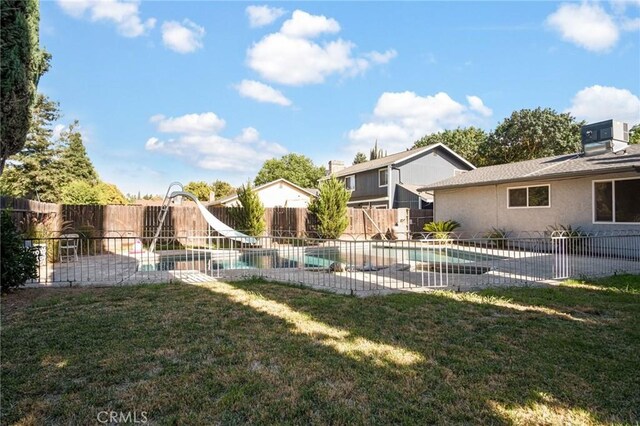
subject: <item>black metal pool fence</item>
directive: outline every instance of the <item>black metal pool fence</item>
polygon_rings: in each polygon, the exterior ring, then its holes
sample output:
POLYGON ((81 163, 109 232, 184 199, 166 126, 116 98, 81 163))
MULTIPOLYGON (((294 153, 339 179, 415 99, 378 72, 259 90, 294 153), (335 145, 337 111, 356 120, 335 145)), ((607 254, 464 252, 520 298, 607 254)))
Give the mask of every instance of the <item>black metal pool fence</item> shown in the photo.
POLYGON ((560 231, 488 237, 484 235, 431 234, 425 233, 404 235, 407 239, 360 240, 348 237, 337 240, 288 236, 286 232, 253 240, 254 244, 228 240, 209 231, 201 231, 178 235, 164 234, 157 240, 154 252, 149 250, 152 238, 134 236, 127 232, 110 232, 100 236, 84 236, 80 234, 67 234, 52 238, 25 241, 26 245, 34 247, 39 257, 38 277, 29 285, 66 286, 99 284, 108 285, 180 281, 194 282, 215 279, 236 279, 256 277, 349 293, 435 288, 465 289, 492 286, 525 285, 560 279, 609 275, 617 273, 640 273, 640 232, 625 231, 593 233, 560 231))

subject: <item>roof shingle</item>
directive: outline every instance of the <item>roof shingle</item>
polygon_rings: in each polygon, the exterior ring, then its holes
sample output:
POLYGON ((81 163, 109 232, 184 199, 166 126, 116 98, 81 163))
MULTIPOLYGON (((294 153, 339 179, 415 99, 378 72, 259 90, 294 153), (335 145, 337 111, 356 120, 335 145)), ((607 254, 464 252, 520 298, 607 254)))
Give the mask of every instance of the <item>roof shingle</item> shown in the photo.
POLYGON ((458 187, 474 186, 539 179, 549 179, 554 177, 624 172, 636 170, 640 173, 640 145, 629 145, 624 152, 613 153, 609 152, 600 155, 586 157, 580 153, 556 156, 494 166, 481 167, 435 183, 419 188, 420 191, 425 191, 458 187))

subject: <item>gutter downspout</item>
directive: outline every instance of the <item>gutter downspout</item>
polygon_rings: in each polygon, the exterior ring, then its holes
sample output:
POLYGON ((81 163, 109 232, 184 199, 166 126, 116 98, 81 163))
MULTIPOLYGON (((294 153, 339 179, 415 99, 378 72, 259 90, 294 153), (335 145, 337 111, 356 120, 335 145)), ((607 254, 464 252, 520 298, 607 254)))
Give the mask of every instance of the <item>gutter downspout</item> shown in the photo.
POLYGON ((395 185, 394 180, 392 173, 393 170, 391 165, 387 166, 387 192, 388 204, 387 208, 392 210, 394 202, 393 198, 394 192, 392 189, 395 185))

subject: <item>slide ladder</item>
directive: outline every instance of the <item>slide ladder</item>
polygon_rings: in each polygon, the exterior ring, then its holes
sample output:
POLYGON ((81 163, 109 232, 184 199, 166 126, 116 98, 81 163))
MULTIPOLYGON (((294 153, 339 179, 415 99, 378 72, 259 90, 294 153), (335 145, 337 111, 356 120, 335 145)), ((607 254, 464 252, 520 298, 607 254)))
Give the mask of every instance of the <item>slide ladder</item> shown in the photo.
POLYGON ((171 202, 173 198, 171 195, 172 194, 171 189, 175 186, 179 187, 181 192, 183 189, 183 185, 179 182, 174 182, 170 184, 162 203, 161 209, 157 217, 158 221, 158 227, 154 235, 149 251, 154 253, 156 244, 161 232, 171 202))
POLYGON ((159 225, 154 236, 152 243, 149 250, 151 252, 155 251, 156 243, 158 239, 172 199, 176 197, 185 197, 194 201, 200 213, 210 227, 221 235, 235 241, 252 245, 257 243, 257 239, 236 230, 230 227, 218 219, 202 205, 196 196, 189 192, 184 191, 182 184, 175 182, 170 185, 166 195, 160 212, 158 216, 159 225), (181 190, 171 192, 172 187, 179 186, 181 190))

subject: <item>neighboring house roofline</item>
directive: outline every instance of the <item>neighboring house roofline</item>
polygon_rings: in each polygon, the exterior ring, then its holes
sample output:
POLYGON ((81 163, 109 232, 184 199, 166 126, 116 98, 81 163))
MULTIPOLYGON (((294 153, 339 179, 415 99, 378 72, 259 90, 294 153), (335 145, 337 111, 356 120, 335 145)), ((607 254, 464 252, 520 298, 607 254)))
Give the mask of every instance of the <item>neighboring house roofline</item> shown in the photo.
POLYGON ((454 151, 442 143, 437 143, 427 146, 413 149, 392 154, 381 158, 350 166, 330 175, 325 176, 321 180, 328 179, 330 176, 341 177, 349 176, 368 171, 381 169, 390 165, 393 166, 405 162, 434 149, 441 148, 453 156, 473 170, 475 166, 466 160, 454 151))
POLYGON ((428 198, 426 197, 424 192, 420 192, 419 189, 420 189, 418 185, 401 184, 400 183, 396 184, 400 187, 413 194, 424 199, 428 198))
MULTIPOLYGON (((516 178, 498 180, 486 181, 476 183, 429 186, 418 188, 418 191, 422 192, 445 189, 479 186, 484 186, 509 183, 536 181, 541 181, 556 180, 560 178, 574 178, 605 174, 626 173, 635 171, 640 174, 640 169, 636 167, 631 166, 624 169, 617 168, 605 169, 599 169, 591 171, 587 171, 571 173, 565 173, 547 174, 539 176, 533 175, 516 178)), ((437 181, 434 185, 439 183, 437 181)))
POLYGON ((492 185, 506 183, 533 181, 543 181, 596 175, 635 172, 640 174, 640 145, 629 145, 623 155, 609 152, 596 156, 585 157, 579 154, 567 154, 494 166, 481 167, 475 170, 418 188, 420 192, 445 189, 492 185))
MULTIPOLYGON (((439 147, 443 149, 463 163, 473 170, 477 168, 474 165, 465 159, 443 143, 437 143, 426 147, 430 149, 425 150, 425 151, 433 150, 439 147)), ((397 165, 397 164, 411 159, 421 154, 423 152, 419 152, 397 161, 391 165, 397 165)))
MULTIPOLYGON (((287 184, 296 189, 310 196, 311 197, 316 198, 318 194, 315 194, 308 189, 302 187, 291 182, 284 178, 280 178, 273 181, 252 188, 253 191, 259 191, 279 183, 283 183, 287 184)), ((232 195, 227 196, 220 199, 214 200, 214 204, 222 204, 227 203, 234 200, 238 198, 237 193, 232 195)))

